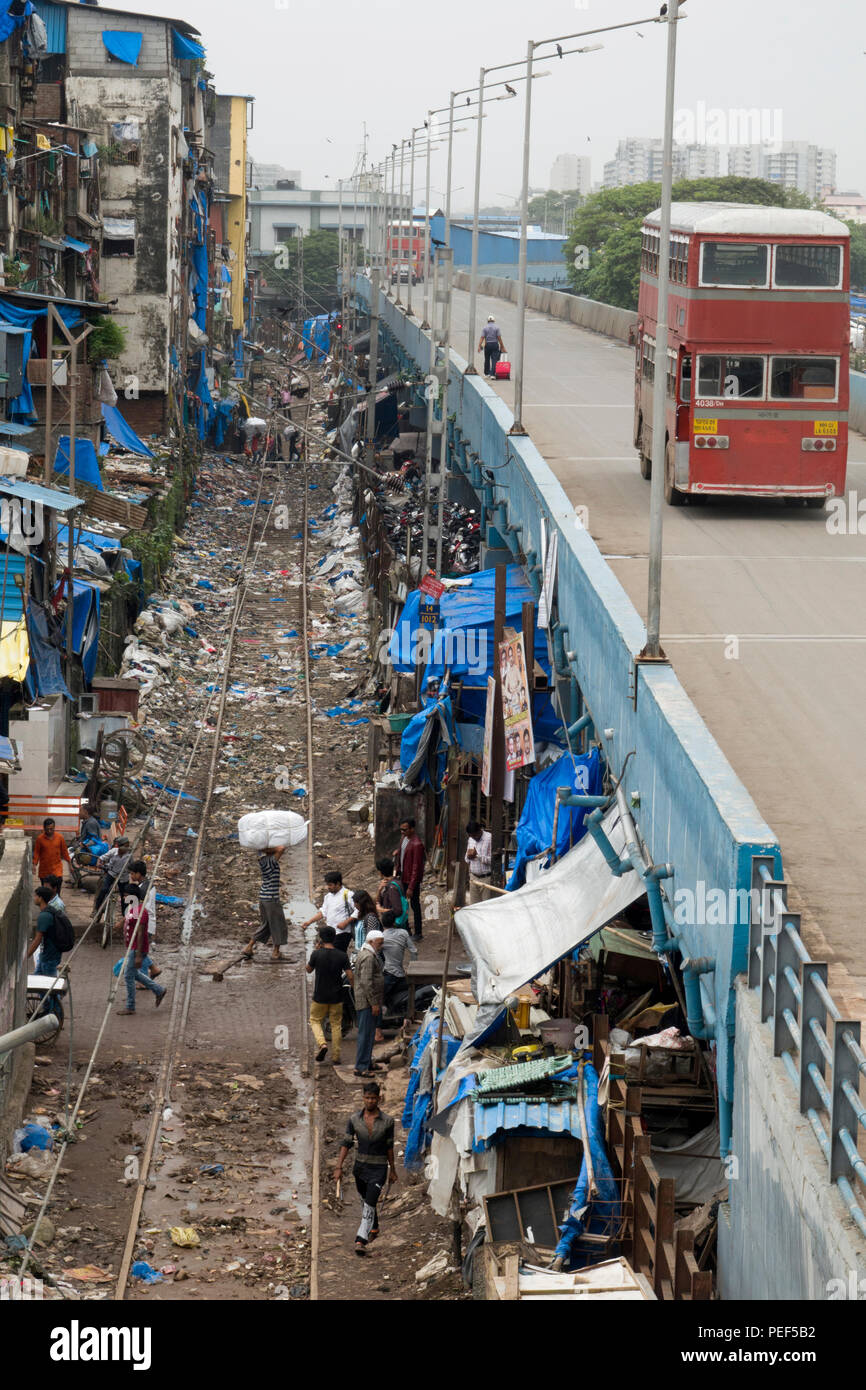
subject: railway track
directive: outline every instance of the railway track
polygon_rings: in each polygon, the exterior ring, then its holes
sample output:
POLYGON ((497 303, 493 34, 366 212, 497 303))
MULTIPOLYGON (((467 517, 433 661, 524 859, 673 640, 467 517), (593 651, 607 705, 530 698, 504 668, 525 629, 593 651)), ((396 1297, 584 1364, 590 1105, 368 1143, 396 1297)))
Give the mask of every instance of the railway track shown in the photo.
MULTIPOLYGON (((150 1123, 141 1158, 115 1294, 119 1301, 127 1296, 144 1203, 163 1126, 163 1118, 171 1100, 172 1083, 187 1028, 195 975, 196 918, 200 913, 202 858, 211 816, 226 709, 227 696, 232 683, 237 632, 256 572, 256 558, 266 535, 279 496, 291 507, 286 466, 280 468, 280 484, 268 506, 262 499, 267 464, 262 464, 222 658, 222 671, 213 722, 212 747, 190 875, 181 936, 180 965, 173 992, 171 1013, 166 1033, 150 1123)), ((309 811, 307 864, 308 894, 313 895, 314 788, 312 702, 310 693, 308 561, 309 539, 309 464, 306 450, 303 467, 303 504, 300 520, 300 567, 301 573, 299 617, 305 672, 307 790, 309 811)), ((304 995, 299 1012, 301 1028, 305 1026, 306 1002, 306 976, 301 974, 298 988, 304 995)), ((303 430, 308 433, 312 399, 312 374, 307 374, 309 388, 303 430)))

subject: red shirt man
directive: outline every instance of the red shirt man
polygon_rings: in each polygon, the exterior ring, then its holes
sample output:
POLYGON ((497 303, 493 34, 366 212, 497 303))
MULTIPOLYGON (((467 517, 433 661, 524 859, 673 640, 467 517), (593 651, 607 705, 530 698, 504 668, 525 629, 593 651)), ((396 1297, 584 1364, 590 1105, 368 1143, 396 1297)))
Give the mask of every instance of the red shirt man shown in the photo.
POLYGON ((399 854, 400 872, 405 894, 413 908, 414 926, 413 936, 417 939, 422 939, 422 917, 420 899, 420 888, 426 861, 426 850, 415 829, 415 819, 405 818, 400 822, 401 840, 399 854))
POLYGON ((33 863, 34 871, 41 881, 52 875, 62 876, 62 861, 70 862, 70 856, 63 836, 55 829, 55 821, 47 817, 43 822, 43 831, 34 842, 33 863))

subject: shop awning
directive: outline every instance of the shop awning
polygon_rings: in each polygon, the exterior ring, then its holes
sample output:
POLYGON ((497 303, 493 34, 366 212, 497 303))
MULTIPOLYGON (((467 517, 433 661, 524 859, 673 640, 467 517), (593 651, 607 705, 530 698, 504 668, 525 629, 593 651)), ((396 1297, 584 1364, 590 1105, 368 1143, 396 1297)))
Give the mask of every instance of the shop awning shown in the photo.
MULTIPOLYGON (((587 836, 551 868, 517 891, 460 909, 455 916, 455 924, 478 974, 476 996, 481 1006, 502 1007, 509 996, 574 949, 618 915, 646 891, 633 868, 616 878, 591 836, 587 836)), ((625 842, 618 809, 612 809, 601 823, 614 849, 622 856, 625 842)))

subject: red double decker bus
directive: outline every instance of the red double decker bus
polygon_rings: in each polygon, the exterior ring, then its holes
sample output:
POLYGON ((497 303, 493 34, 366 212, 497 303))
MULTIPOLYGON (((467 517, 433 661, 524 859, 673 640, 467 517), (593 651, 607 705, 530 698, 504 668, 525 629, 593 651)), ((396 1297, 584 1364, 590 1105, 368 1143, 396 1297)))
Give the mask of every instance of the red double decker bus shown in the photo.
POLYGON ((660 243, 660 209, 646 217, 643 227, 635 371, 635 442, 643 477, 650 477, 653 427, 653 390, 656 371, 665 370, 665 498, 671 505, 683 502, 686 496, 731 495, 801 499, 817 508, 845 489, 849 382, 849 233, 843 222, 817 211, 721 203, 676 203, 672 205, 667 362, 657 362, 655 349, 660 243))
POLYGON ((399 279, 406 283, 410 277, 414 285, 424 279, 424 260, 425 230, 423 225, 419 226, 415 221, 403 221, 388 223, 387 252, 387 259, 390 281, 395 284, 399 279))

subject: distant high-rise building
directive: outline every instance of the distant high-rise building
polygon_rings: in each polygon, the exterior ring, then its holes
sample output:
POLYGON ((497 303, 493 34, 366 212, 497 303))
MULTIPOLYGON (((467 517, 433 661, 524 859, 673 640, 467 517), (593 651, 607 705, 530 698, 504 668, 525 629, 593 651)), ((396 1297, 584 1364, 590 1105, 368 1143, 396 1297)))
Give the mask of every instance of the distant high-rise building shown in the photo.
POLYGON ((784 142, 777 148, 755 145, 731 146, 728 151, 728 174, 743 177, 761 178, 786 187, 796 188, 813 199, 835 189, 836 177, 836 152, 828 148, 823 148, 803 142, 784 142))
MULTIPOLYGON (((646 182, 661 182, 664 146, 661 138, 632 138, 619 140, 615 157, 604 165, 604 187, 611 188, 646 182)), ((675 178, 693 178, 718 176, 720 165, 720 150, 716 146, 675 144, 673 154, 673 172, 675 178)))
POLYGON ((571 153, 564 153, 557 156, 551 168, 549 186, 551 190, 562 192, 578 191, 585 196, 591 189, 591 160, 589 156, 581 156, 571 153))

